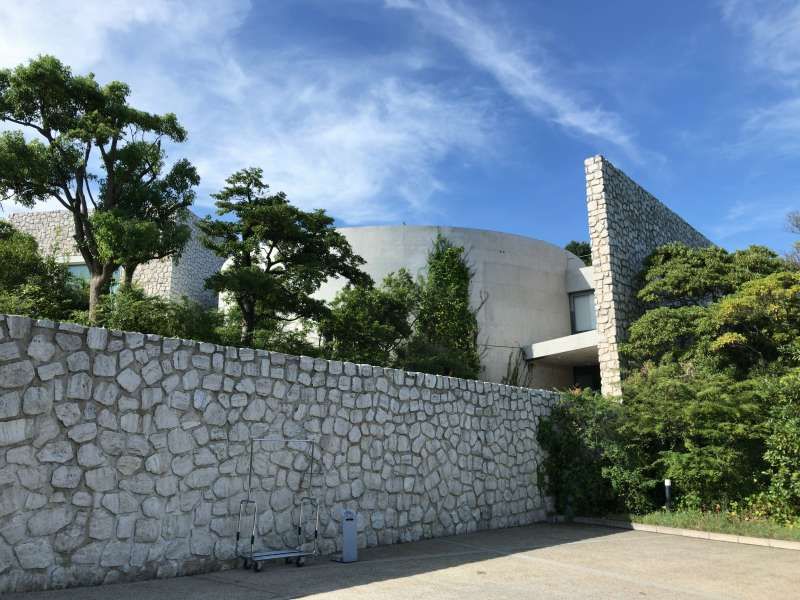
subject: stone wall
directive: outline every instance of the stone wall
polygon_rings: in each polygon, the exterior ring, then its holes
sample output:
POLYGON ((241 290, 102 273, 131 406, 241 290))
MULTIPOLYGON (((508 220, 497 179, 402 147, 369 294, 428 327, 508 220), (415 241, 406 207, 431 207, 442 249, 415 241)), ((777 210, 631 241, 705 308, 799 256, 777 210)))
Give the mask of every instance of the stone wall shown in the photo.
POLYGON ((603 394, 620 395, 621 389, 619 343, 625 339, 627 328, 638 311, 635 295, 636 280, 648 255, 656 248, 670 242, 680 241, 692 246, 707 246, 711 242, 653 196, 637 184, 602 156, 594 156, 585 161, 587 203, 594 270, 599 359, 603 394))
POLYGON ((34 237, 38 244, 40 253, 46 256, 54 256, 58 258, 68 258, 79 254, 73 237, 74 225, 72 214, 65 210, 56 210, 56 211, 13 213, 9 215, 9 222, 16 228, 34 237))
MULTIPOLYGON (((134 274, 134 283, 142 287, 149 294, 165 298, 178 299, 185 296, 208 308, 215 308, 217 304, 216 293, 204 288, 205 279, 221 268, 223 260, 202 245, 196 224, 199 219, 191 213, 188 221, 192 231, 192 236, 178 260, 171 258, 150 261, 139 266, 134 274)), ((9 220, 16 228, 31 235, 38 241, 40 252, 74 264, 83 264, 73 236, 74 227, 71 214, 65 210, 53 211, 18 213, 10 214, 9 220)))
POLYGON ((217 293, 205 288, 205 280, 222 268, 224 260, 203 245, 201 241, 201 233, 197 226, 198 218, 191 213, 188 222, 192 230, 192 235, 179 259, 172 266, 170 281, 170 294, 172 298, 178 299, 185 296, 199 303, 207 308, 217 308, 218 300, 217 293))
MULTIPOLYGON (((236 518, 247 484, 249 438, 261 436, 312 437, 320 444, 312 460, 321 474, 313 478, 311 493, 321 500, 321 550, 328 554, 338 548, 341 513, 346 507, 358 510, 359 545, 385 544, 532 522, 544 518, 546 502, 536 484, 541 455, 535 437, 540 417, 547 414, 555 396, 549 392, 260 351, 0 315, 0 592, 42 589, 184 574, 233 566, 236 518)), ((296 449, 269 455, 257 454, 252 491, 264 511, 258 521, 260 543, 274 546, 291 541, 293 499, 311 456, 296 449)))

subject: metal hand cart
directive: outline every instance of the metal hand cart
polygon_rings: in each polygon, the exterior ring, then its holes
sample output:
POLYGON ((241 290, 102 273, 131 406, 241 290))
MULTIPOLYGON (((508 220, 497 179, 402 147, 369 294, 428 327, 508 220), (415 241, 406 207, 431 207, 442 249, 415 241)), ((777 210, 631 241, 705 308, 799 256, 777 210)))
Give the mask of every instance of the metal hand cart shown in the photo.
POLYGON ((307 557, 318 555, 319 500, 311 495, 316 442, 310 439, 251 438, 248 478, 247 498, 240 501, 236 538, 236 555, 244 560, 244 569, 252 568, 256 571, 261 571, 263 561, 280 559, 284 559, 287 564, 294 562, 298 568, 303 566, 307 557), (298 511, 298 519, 296 528, 297 538, 297 545, 275 550, 255 550, 255 541, 259 510, 258 503, 252 499, 253 466, 257 443, 262 444, 266 443, 278 445, 282 447, 305 446, 309 453, 309 461, 301 478, 300 487, 293 504, 293 509, 298 511), (249 551, 243 543, 240 548, 243 518, 249 505, 253 506, 253 520, 250 529, 249 551), (310 528, 313 523, 313 538, 310 542, 310 528), (309 518, 304 519, 307 509, 309 518))

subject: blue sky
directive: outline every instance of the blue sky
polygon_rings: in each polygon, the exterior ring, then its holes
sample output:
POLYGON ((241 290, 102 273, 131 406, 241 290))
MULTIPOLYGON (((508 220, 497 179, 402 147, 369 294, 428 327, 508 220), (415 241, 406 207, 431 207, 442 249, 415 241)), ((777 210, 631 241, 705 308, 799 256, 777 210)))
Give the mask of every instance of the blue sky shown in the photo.
POLYGON ((558 243, 587 238, 582 160, 592 154, 603 154, 720 245, 733 249, 757 242, 785 252, 794 238, 785 228, 785 214, 800 207, 800 3, 775 0, 657 3, 621 0, 609 2, 406 0, 271 0, 267 2, 138 2, 7 2, 0 5, 0 66, 13 66, 39 53, 54 53, 79 72, 94 71, 101 83, 115 78, 131 83, 135 105, 156 112, 174 111, 189 129, 190 141, 170 150, 172 157, 187 156, 199 167, 203 180, 196 209, 202 215, 211 211, 210 195, 234 169, 261 165, 269 182, 303 207, 325 207, 341 224, 422 223, 487 228, 526 235, 558 243))

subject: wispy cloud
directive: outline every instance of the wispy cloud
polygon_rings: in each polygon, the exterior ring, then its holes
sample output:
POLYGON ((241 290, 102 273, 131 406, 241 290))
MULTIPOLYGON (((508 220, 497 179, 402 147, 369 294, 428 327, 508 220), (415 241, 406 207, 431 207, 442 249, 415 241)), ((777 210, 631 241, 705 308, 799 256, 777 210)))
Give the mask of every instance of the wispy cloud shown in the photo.
POLYGON ((800 4, 793 0, 723 0, 721 4, 722 16, 728 24, 747 35, 750 57, 754 64, 777 73, 784 74, 795 80, 800 72, 800 4))
POLYGON ((427 29, 448 41, 461 51, 470 62, 489 73, 507 93, 519 101, 530 113, 558 124, 571 133, 610 143, 626 152, 630 157, 639 160, 642 156, 627 125, 618 114, 604 109, 599 104, 580 100, 578 93, 562 84, 552 75, 552 62, 541 49, 535 52, 519 43, 518 37, 506 31, 508 25, 489 22, 479 17, 462 4, 444 0, 385 0, 387 7, 411 11, 427 29))
POLYGON ((712 235, 717 239, 721 241, 730 239, 741 234, 759 230, 770 230, 777 233, 785 231, 786 216, 792 209, 792 204, 785 202, 766 202, 762 200, 755 201, 739 201, 733 204, 721 218, 711 227, 712 235))
MULTIPOLYGON (((753 147, 786 153, 795 153, 800 150, 800 94, 800 4, 793 0, 724 0, 720 5, 724 21, 745 39, 747 56, 752 73, 760 73, 761 82, 770 86, 780 99, 772 100, 761 106, 752 107, 744 120, 743 131, 745 138, 740 147, 753 147)), ((775 94, 770 92, 769 97, 774 98, 775 94)))
POLYGON ((432 197, 446 185, 437 175, 437 165, 455 151, 468 154, 487 145, 488 115, 485 104, 474 94, 463 94, 406 76, 417 67, 411 62, 388 55, 368 61, 336 56, 315 56, 301 46, 269 50, 238 47, 237 36, 251 6, 244 0, 229 2, 176 0, 164 2, 154 0, 69 2, 65 0, 0 6, 0 67, 11 67, 41 53, 54 53, 79 72, 96 71, 99 80, 121 79, 132 85, 134 104, 150 111, 176 112, 191 134, 188 143, 170 150, 173 157, 187 155, 199 168, 203 181, 199 204, 209 204, 208 193, 217 190, 233 170, 250 165, 263 167, 273 189, 286 191, 291 199, 304 207, 323 207, 338 218, 351 223, 389 221, 409 212, 422 215, 435 212, 432 197))

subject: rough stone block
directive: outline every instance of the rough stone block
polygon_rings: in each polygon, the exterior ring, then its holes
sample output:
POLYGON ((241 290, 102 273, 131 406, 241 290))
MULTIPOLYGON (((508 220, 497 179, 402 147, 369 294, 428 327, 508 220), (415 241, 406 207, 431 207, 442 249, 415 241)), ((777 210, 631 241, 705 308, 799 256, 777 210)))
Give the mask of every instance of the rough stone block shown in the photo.
POLYGON ((104 354, 96 354, 94 358, 93 367, 93 372, 94 376, 112 377, 116 375, 116 366, 117 362, 116 355, 104 354))
POLYGON ((35 375, 33 364, 29 359, 24 361, 16 362, 0 366, 0 388, 16 388, 26 386, 32 382, 35 375))
POLYGON ((23 339, 30 335, 32 323, 32 318, 12 315, 8 315, 6 318, 6 323, 8 328, 9 336, 13 339, 23 339))
POLYGON ((103 492, 108 491, 116 487, 117 481, 115 470, 109 467, 103 467, 91 470, 86 472, 86 483, 89 488, 97 492, 103 492))
POLYGON ((18 344, 15 342, 8 342, 0 344, 0 361, 5 361, 19 359, 21 356, 18 344))
POLYGON ((66 396, 68 398, 87 400, 91 397, 93 385, 93 379, 86 373, 81 372, 70 376, 66 396))
POLYGON ((28 356, 40 362, 47 362, 52 358, 56 351, 56 346, 51 342, 47 336, 41 334, 33 337, 28 346, 27 352, 28 356))
POLYGON ((60 466, 54 470, 51 483, 56 488, 62 488, 73 489, 79 486, 82 475, 82 471, 79 467, 65 466, 60 466))
POLYGON ((88 347, 93 350, 101 351, 105 349, 108 341, 108 330, 102 328, 90 327, 87 331, 86 342, 88 347))
POLYGON ((129 393, 135 392, 141 383, 141 377, 130 368, 127 368, 117 376, 117 383, 125 390, 129 393))
POLYGON ((21 405, 21 397, 19 391, 12 391, 10 392, 0 394, 0 419, 7 419, 15 417, 19 414, 21 405))
POLYGON ((89 355, 85 352, 81 351, 79 352, 75 352, 67 355, 67 364, 69 372, 89 371, 90 361, 89 355))
POLYGON ((78 443, 83 443, 94 439, 97 435, 97 428, 96 423, 92 422, 79 424, 68 430, 68 437, 78 443))
POLYGON ((21 567, 24 569, 40 569, 49 567, 54 564, 54 557, 52 548, 48 541, 43 539, 38 539, 17 545, 14 550, 21 567))

